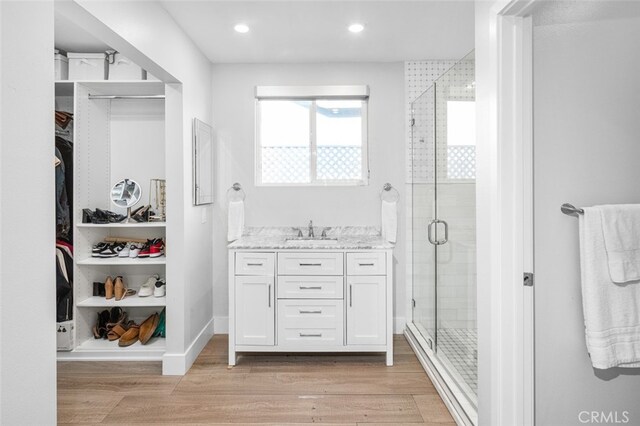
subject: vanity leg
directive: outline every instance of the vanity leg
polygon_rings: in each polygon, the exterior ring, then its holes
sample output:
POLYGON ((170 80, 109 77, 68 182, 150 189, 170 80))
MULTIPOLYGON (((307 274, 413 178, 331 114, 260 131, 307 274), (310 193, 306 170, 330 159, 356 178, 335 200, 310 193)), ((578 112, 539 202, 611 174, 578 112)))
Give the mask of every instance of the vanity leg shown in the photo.
POLYGON ((393 347, 391 347, 387 349, 386 354, 386 365, 389 366, 393 366, 393 347))
POLYGON ((230 344, 229 351, 228 365, 231 367, 236 365, 236 353, 233 347, 232 349, 230 344))

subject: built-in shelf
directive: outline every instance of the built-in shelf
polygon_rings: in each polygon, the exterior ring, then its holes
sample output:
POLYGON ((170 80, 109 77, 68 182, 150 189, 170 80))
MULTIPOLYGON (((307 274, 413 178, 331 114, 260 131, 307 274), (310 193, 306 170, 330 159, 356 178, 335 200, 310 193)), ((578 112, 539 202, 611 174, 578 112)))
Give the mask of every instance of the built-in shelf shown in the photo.
POLYGON ((164 256, 154 258, 120 258, 116 257, 112 258, 89 258, 77 261, 77 265, 92 265, 115 266, 127 266, 132 265, 136 266, 153 265, 162 265, 166 264, 166 257, 164 256))
POLYGON ((153 337, 146 345, 142 345, 139 341, 128 347, 119 347, 117 341, 109 341, 105 339, 98 339, 90 338, 79 344, 73 351, 56 353, 58 360, 139 360, 161 360, 166 348, 166 343, 165 338, 153 337))
POLYGON ((103 297, 93 296, 77 303, 77 307, 101 307, 108 308, 117 306, 125 308, 126 307, 162 307, 166 306, 166 297, 155 297, 151 296, 147 297, 140 297, 135 295, 126 297, 123 300, 117 301, 113 298, 108 300, 103 297))
POLYGON ((131 222, 129 223, 113 223, 103 224, 83 223, 75 225, 79 228, 166 228, 166 222, 131 222))

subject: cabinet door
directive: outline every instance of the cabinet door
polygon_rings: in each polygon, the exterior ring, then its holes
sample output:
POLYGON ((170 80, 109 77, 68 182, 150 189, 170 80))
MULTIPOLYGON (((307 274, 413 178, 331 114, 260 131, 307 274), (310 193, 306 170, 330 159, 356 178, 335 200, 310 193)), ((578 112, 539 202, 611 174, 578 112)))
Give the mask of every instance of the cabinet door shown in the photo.
POLYGON ((386 276, 348 276, 347 281, 347 345, 384 345, 386 341, 386 293, 385 288, 386 276))
POLYGON ((235 276, 235 283, 235 340, 237 345, 275 345, 275 311, 274 278, 266 276, 235 276))

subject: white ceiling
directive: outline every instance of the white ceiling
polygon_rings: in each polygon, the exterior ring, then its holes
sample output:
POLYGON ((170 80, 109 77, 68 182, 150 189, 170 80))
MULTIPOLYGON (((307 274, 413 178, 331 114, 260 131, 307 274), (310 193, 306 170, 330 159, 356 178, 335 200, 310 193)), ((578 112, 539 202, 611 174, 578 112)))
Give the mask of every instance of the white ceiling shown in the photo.
POLYGON ((473 1, 300 1, 257 1, 225 0, 192 1, 162 0, 162 4, 182 28, 213 63, 287 63, 310 62, 384 62, 425 59, 460 59, 474 47, 474 8, 473 1), (354 22, 364 23, 366 29, 357 35, 347 32, 347 26, 354 22), (235 33, 233 26, 241 21, 252 29, 246 34, 235 33))

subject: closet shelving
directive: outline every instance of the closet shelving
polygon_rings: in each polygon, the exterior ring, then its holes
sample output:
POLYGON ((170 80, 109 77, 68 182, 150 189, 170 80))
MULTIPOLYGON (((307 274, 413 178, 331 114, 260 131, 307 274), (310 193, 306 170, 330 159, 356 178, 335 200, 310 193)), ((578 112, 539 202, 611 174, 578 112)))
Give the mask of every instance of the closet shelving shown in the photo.
POLYGON ((138 343, 122 348, 115 342, 94 338, 92 331, 98 312, 116 306, 122 307, 137 324, 154 312, 160 312, 167 304, 167 298, 129 296, 120 301, 93 296, 93 281, 103 282, 107 276, 123 276, 126 287, 138 290, 150 275, 156 274, 166 278, 167 255, 156 258, 91 258, 92 245, 109 237, 148 239, 166 236, 166 222, 91 224, 82 223, 82 210, 98 208, 111 210, 123 214, 127 213, 115 207, 110 200, 110 189, 119 179, 128 178, 138 181, 143 191, 142 199, 136 207, 148 204, 149 179, 165 178, 165 122, 164 83, 156 81, 60 81, 55 84, 56 99, 63 103, 72 102, 74 114, 73 130, 74 138, 74 296, 75 347, 71 352, 58 352, 58 358, 66 360, 161 360, 166 348, 166 338, 153 338, 145 346, 138 343))

